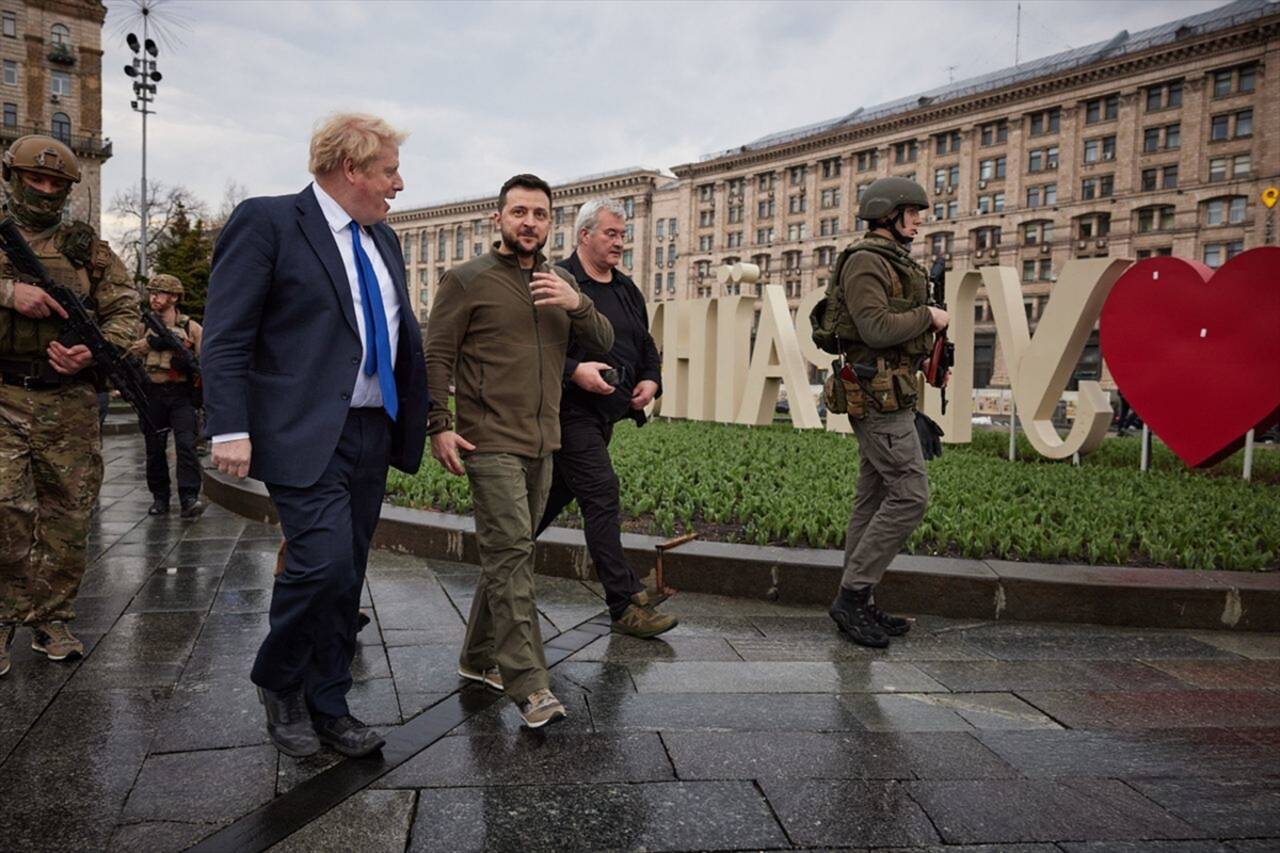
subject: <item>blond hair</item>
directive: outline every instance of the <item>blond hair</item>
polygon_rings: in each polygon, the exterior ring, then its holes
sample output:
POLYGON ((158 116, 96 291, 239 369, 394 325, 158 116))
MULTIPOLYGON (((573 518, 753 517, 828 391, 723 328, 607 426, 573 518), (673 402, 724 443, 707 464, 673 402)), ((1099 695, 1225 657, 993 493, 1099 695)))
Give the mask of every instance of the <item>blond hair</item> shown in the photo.
POLYGON ((336 171, 341 168, 344 160, 350 159, 356 168, 364 169, 377 157, 384 143, 399 145, 407 138, 408 133, 395 130, 385 120, 372 115, 356 113, 337 113, 323 120, 314 131, 310 144, 309 171, 316 176, 336 171))

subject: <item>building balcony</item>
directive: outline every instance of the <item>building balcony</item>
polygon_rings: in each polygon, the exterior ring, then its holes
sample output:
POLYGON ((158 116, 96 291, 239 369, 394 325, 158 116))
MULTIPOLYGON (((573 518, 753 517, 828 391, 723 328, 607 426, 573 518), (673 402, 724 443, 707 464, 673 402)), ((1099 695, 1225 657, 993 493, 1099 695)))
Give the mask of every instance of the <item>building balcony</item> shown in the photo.
POLYGON ((7 145, 24 136, 34 134, 41 134, 53 137, 67 145, 78 155, 100 160, 106 160, 112 156, 112 141, 97 134, 74 134, 56 133, 46 128, 32 125, 14 124, 16 125, 0 125, 0 144, 7 145))
POLYGON ((48 60, 52 63, 68 66, 73 66, 77 60, 70 46, 65 44, 56 43, 51 46, 47 55, 48 60))

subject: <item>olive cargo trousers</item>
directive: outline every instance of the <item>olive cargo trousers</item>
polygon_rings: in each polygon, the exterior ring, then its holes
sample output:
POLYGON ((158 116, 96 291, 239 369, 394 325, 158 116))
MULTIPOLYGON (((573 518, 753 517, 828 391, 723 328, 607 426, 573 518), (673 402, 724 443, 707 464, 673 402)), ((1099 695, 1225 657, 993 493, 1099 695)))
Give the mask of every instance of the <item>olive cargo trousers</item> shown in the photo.
POLYGON ((895 555, 899 553, 925 515, 928 501, 928 482, 924 459, 915 425, 915 412, 911 409, 884 414, 869 410, 865 417, 852 421, 859 444, 860 467, 853 510, 846 535, 844 569, 841 585, 852 591, 861 591, 877 584, 895 555))
POLYGON ((480 672, 497 664, 508 696, 519 703, 531 694, 550 685, 537 613, 534 582, 534 527, 542 515, 551 483, 552 457, 529 458, 507 453, 473 453, 466 457, 465 466, 472 493, 481 571, 468 619, 460 665, 480 672))

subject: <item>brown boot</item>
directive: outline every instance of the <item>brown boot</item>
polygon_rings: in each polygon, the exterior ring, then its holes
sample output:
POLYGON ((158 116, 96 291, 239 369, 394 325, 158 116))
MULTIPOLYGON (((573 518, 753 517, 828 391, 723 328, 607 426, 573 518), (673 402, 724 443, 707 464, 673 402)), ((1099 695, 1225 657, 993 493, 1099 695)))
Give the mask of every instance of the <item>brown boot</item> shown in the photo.
POLYGON ((66 659, 78 659, 83 656, 84 650, 83 643, 75 637, 63 621, 53 621, 33 625, 33 634, 32 649, 45 654, 50 660, 59 661, 66 659))
POLYGON ((629 605, 620 617, 611 623, 611 630, 614 632, 645 639, 657 636, 675 627, 679 620, 673 616, 662 614, 634 602, 642 593, 632 597, 633 603, 629 605))

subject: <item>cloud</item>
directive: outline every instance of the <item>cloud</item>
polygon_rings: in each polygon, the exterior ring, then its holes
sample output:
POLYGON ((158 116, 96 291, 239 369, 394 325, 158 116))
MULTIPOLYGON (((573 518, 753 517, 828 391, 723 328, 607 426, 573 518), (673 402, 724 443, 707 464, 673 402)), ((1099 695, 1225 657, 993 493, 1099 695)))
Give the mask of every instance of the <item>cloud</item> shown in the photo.
MULTIPOLYGON (((162 49, 158 64, 164 75, 148 134, 149 177, 186 186, 216 209, 228 179, 244 184, 252 195, 288 193, 305 186, 307 141, 316 120, 339 108, 376 112, 413 133, 401 152, 406 185, 398 208, 491 193, 510 173, 533 170, 554 181, 634 165, 665 168, 778 131, 846 114, 850 111, 1014 64, 1015 3, 1009 2, 861 2, 437 3, 270 0, 266 2, 173 2, 159 9, 182 18, 181 45, 162 49)), ((1020 53, 1023 61, 1210 9, 1219 3, 1094 0, 1067 3, 1023 0, 1020 53)), ((111 0, 104 35, 104 125, 116 152, 103 171, 103 198, 139 181, 140 117, 129 109, 130 81, 119 71, 131 58, 115 23, 131 6, 111 0)))

